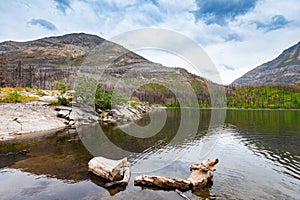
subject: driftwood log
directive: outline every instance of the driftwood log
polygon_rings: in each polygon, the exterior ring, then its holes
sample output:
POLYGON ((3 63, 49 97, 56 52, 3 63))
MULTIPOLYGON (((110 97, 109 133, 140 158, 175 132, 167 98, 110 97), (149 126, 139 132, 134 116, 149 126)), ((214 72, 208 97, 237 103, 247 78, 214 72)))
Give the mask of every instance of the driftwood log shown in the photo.
POLYGON ((128 163, 128 166, 123 167, 124 170, 123 175, 123 179, 118 181, 110 182, 105 184, 105 188, 116 187, 123 187, 127 186, 130 180, 130 166, 128 163))
POLYGON ((179 190, 177 189, 175 189, 175 192, 179 195, 184 199, 186 200, 190 200, 190 198, 188 197, 179 190))
POLYGON ((107 181, 106 185, 105 183, 105 188, 121 186, 122 187, 127 186, 129 182, 130 178, 130 165, 127 161, 126 157, 121 160, 114 160, 108 159, 100 156, 92 159, 88 162, 89 171, 107 181), (123 169, 123 174, 121 174, 121 169, 123 169))
POLYGON ((212 184, 213 180, 213 171, 215 171, 215 166, 218 162, 218 159, 210 160, 209 158, 207 161, 203 162, 200 164, 193 164, 190 168, 191 174, 189 178, 185 180, 183 179, 167 178, 169 177, 152 176, 144 175, 136 177, 134 180, 134 185, 136 185, 148 187, 155 187, 168 190, 174 190, 178 189, 184 191, 191 190, 189 189, 195 190, 203 188, 212 184))

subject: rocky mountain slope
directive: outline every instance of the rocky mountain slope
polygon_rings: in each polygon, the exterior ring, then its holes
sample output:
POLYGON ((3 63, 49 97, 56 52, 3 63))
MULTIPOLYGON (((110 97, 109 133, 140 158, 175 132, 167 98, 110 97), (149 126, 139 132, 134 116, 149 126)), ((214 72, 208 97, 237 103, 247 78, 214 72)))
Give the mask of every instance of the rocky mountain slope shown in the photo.
POLYGON ((271 61, 261 65, 248 72, 244 75, 234 81, 231 85, 240 87, 243 86, 249 86, 272 85, 286 85, 300 83, 300 51, 299 53, 300 46, 300 42, 295 45, 283 51, 278 57, 271 61))
MULTIPOLYGON (((55 89, 55 80, 65 83, 70 83, 72 88, 78 78, 78 72, 82 74, 97 75, 101 74, 101 77, 96 77, 102 87, 109 89, 116 89, 127 94, 152 103, 174 104, 178 103, 178 95, 187 100, 196 93, 196 94, 201 103, 207 106, 210 102, 210 95, 205 79, 189 73, 186 70, 178 68, 169 68, 165 67, 160 64, 151 62, 119 45, 96 36, 82 33, 75 33, 62 36, 44 38, 32 41, 24 42, 18 42, 8 41, 0 43, 0 87, 10 86, 35 87, 43 89, 55 89), (193 86, 187 89, 188 85, 193 86)), ((184 102, 187 104, 194 102, 184 102)))

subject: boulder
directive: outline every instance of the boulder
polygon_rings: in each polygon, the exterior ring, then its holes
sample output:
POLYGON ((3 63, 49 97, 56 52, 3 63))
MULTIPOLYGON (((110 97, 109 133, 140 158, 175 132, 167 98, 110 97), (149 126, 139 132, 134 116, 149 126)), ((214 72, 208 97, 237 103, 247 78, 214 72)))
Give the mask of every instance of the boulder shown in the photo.
POLYGON ((66 110, 70 111, 73 109, 71 107, 65 106, 59 106, 54 109, 56 111, 66 110))
POLYGON ((69 114, 70 111, 68 110, 61 110, 57 113, 57 117, 62 118, 66 118, 69 114))
POLYGON ((38 98, 40 99, 38 100, 45 102, 57 102, 58 98, 55 96, 43 96, 38 98))

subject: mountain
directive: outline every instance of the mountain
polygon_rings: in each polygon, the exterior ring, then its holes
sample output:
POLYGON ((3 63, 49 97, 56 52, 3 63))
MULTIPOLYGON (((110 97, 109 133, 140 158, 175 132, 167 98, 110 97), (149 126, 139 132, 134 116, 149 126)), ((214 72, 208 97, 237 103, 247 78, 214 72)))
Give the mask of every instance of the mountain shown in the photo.
POLYGON ((231 85, 239 87, 246 86, 250 86, 273 85, 288 85, 293 84, 300 83, 300 51, 299 53, 300 46, 300 42, 295 45, 283 51, 278 57, 271 61, 261 65, 248 72, 244 75, 234 81, 231 85))
POLYGON ((49 37, 27 42, 20 42, 8 41, 0 43, 0 87, 10 86, 15 87, 35 87, 43 89, 56 89, 55 80, 65 83, 70 83, 72 88, 74 88, 79 75, 95 76, 100 85, 104 88, 113 90, 117 89, 125 93, 129 96, 133 96, 145 101, 152 103, 173 104, 178 104, 177 96, 186 99, 185 103, 190 104, 194 102, 187 102, 195 93, 200 103, 206 106, 210 104, 210 96, 207 84, 219 86, 210 82, 203 78, 189 73, 185 70, 180 68, 169 68, 157 63, 152 62, 119 45, 94 35, 82 33, 74 33, 61 36, 49 37))

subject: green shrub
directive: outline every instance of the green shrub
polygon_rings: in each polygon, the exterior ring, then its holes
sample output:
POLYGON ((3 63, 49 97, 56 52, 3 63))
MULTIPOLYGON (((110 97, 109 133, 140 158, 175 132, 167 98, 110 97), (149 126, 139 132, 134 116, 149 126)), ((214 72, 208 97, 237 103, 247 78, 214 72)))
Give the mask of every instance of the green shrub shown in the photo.
POLYGON ((45 92, 39 89, 36 89, 35 91, 36 95, 43 96, 47 95, 46 94, 45 92))
POLYGON ((12 91, 14 92, 10 92, 7 94, 7 98, 8 102, 21 102, 21 96, 22 96, 19 91, 12 91))
POLYGON ((110 109, 113 107, 111 106, 120 105, 124 105, 128 103, 129 99, 126 95, 122 93, 114 92, 112 90, 108 90, 98 87, 97 86, 95 97, 95 104, 96 108, 105 109, 110 109))
POLYGON ((111 109, 113 105, 123 105, 128 103, 129 99, 125 94, 101 88, 98 84, 98 83, 99 82, 94 79, 82 76, 83 77, 78 77, 78 81, 76 86, 75 88, 75 92, 73 96, 73 100, 78 103, 82 103, 91 105, 95 105, 96 108, 105 109, 111 109))
POLYGON ((3 103, 12 103, 23 102, 34 101, 38 99, 37 97, 31 96, 22 95, 21 92, 17 91, 13 91, 8 93, 7 93, 6 97, 0 98, 0 102, 3 103))
POLYGON ((129 102, 130 104, 133 108, 137 108, 140 104, 139 102, 135 101, 131 101, 129 102))
POLYGON ((66 106, 69 106, 71 102, 71 100, 66 98, 67 97, 59 96, 58 99, 58 104, 66 106))
POLYGON ((60 105, 69 106, 71 102, 71 99, 67 98, 64 96, 66 92, 68 87, 70 87, 70 84, 60 83, 62 82, 56 81, 55 81, 57 89, 58 89, 60 93, 58 98, 58 102, 60 105))

